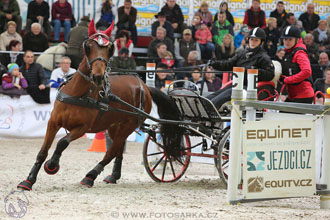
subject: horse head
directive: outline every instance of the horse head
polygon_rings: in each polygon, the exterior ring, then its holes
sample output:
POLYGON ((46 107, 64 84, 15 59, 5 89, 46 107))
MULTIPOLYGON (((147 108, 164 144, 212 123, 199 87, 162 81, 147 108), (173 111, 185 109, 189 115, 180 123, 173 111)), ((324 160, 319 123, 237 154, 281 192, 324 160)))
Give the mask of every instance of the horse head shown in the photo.
POLYGON ((97 31, 95 26, 93 18, 89 25, 88 34, 88 39, 84 41, 83 46, 84 50, 84 54, 89 68, 91 80, 98 86, 103 84, 104 78, 104 74, 108 74, 107 69, 109 66, 109 60, 113 53, 113 46, 110 37, 114 26, 114 22, 112 22, 111 26, 104 31, 97 31))

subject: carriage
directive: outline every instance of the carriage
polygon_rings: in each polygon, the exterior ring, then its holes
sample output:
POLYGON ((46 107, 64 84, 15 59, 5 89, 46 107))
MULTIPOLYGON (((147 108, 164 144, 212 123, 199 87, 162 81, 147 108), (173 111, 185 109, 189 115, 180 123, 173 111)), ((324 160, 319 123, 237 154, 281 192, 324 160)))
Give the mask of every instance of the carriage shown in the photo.
POLYGON ((228 116, 219 112, 210 100, 200 95, 198 87, 191 82, 184 82, 193 85, 182 87, 176 85, 182 83, 180 80, 171 83, 166 94, 172 98, 180 112, 181 121, 177 121, 177 125, 183 130, 183 134, 180 146, 180 153, 178 158, 168 155, 164 152, 163 141, 160 129, 162 123, 154 124, 145 124, 143 131, 147 133, 143 147, 143 160, 145 168, 149 176, 156 182, 173 182, 179 180, 184 174, 188 167, 192 156, 209 158, 213 159, 216 168, 222 181, 227 184, 227 177, 229 153, 229 134, 230 130, 226 123, 231 120, 228 116), (192 136, 199 137, 198 141, 192 145, 190 139, 192 136), (192 149, 197 149, 198 152, 193 152, 192 149))

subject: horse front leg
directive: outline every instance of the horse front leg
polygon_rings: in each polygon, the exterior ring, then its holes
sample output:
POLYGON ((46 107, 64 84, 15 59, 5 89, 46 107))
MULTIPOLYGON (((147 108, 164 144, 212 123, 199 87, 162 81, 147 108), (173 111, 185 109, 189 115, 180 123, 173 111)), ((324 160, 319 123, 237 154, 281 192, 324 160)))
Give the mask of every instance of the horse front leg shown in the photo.
POLYGON ((87 129, 87 128, 84 124, 84 126, 77 127, 71 130, 69 134, 59 140, 57 144, 56 148, 50 160, 46 161, 44 165, 44 169, 46 173, 52 175, 56 174, 59 170, 60 168, 59 161, 63 151, 66 149, 70 142, 71 142, 79 138, 84 135, 87 129))
POLYGON ((18 184, 17 188, 19 189, 26 190, 32 190, 32 185, 36 182, 38 173, 40 169, 42 164, 48 156, 48 152, 54 139, 56 134, 60 128, 60 127, 55 125, 57 124, 52 120, 50 119, 47 126, 46 137, 45 135, 44 141, 40 150, 37 156, 36 161, 31 170, 28 176, 25 180, 18 184))

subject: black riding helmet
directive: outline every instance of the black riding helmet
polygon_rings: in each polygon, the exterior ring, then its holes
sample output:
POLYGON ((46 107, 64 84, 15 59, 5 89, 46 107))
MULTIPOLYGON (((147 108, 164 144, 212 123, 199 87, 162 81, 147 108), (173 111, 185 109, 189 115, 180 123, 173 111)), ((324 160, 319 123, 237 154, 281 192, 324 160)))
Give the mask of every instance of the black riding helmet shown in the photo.
POLYGON ((256 38, 261 39, 261 42, 264 42, 266 39, 266 34, 263 29, 262 29, 258 27, 251 29, 248 36, 248 39, 252 38, 256 38))
POLYGON ((298 38, 298 40, 301 36, 301 32, 298 27, 297 27, 294 25, 290 25, 286 27, 285 27, 282 32, 281 38, 298 38))

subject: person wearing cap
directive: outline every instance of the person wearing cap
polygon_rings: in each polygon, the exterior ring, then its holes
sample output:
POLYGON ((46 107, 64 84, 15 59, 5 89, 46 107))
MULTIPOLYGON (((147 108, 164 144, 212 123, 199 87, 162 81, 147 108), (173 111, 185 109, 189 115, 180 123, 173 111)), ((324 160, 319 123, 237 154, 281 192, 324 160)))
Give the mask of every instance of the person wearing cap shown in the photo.
POLYGON ((239 48, 241 46, 242 42, 247 35, 249 34, 249 30, 247 25, 243 25, 241 28, 239 33, 235 35, 234 40, 234 44, 235 48, 239 48))
POLYGON ((183 35, 182 38, 175 42, 175 56, 178 61, 177 66, 179 67, 183 67, 184 62, 187 61, 189 52, 192 51, 196 50, 200 55, 200 49, 199 45, 192 37, 192 32, 190 29, 186 29, 183 31, 183 35))
POLYGON ((17 0, 0 0, 0 33, 2 33, 6 28, 7 30, 7 25, 9 21, 13 21, 18 26, 15 26, 17 32, 20 33, 22 25, 22 18, 20 15, 20 8, 17 0))
POLYGON ((166 20, 166 17, 164 13, 160 11, 156 16, 154 17, 158 19, 156 21, 152 23, 152 36, 155 37, 156 37, 157 28, 160 27, 162 27, 166 29, 166 37, 170 39, 174 42, 174 30, 170 22, 166 20))
POLYGON ((330 31, 327 27, 327 21, 325 20, 321 20, 318 22, 318 26, 312 33, 314 37, 315 43, 317 43, 320 47, 320 51, 330 50, 330 31))
POLYGON ((136 64, 134 58, 130 57, 129 56, 129 52, 128 48, 124 47, 122 47, 119 52, 119 54, 118 56, 114 56, 113 59, 112 64, 112 68, 117 68, 131 70, 136 70, 136 64))
MULTIPOLYGON (((234 67, 244 67, 246 71, 249 69, 258 69, 258 90, 267 89, 272 95, 274 92, 274 86, 271 82, 274 77, 274 66, 270 57, 263 48, 263 44, 266 38, 266 35, 263 29, 257 27, 250 30, 248 37, 248 46, 243 50, 241 50, 235 54, 235 56, 227 60, 222 60, 212 61, 211 64, 215 69, 223 71, 232 71, 234 67)), ((232 86, 230 85, 206 97, 213 102, 217 109, 219 109, 225 103, 231 99, 231 90, 232 86)), ((247 75, 245 72, 244 77, 244 86, 247 87, 247 75)), ((257 98, 262 99, 266 98, 264 93, 257 98)))
POLYGON ((277 19, 273 17, 271 17, 268 19, 268 23, 267 27, 264 30, 266 34, 266 40, 264 44, 264 48, 270 57, 271 57, 275 56, 277 49, 278 42, 281 35, 280 31, 277 28, 277 19))
POLYGON ((233 26, 232 25, 226 18, 226 13, 222 11, 220 11, 218 15, 218 19, 212 26, 211 32, 213 37, 213 41, 215 45, 216 44, 221 45, 223 40, 224 35, 228 33, 234 36, 233 26))
POLYGON ((266 18, 265 13, 260 7, 260 0, 252 0, 252 4, 251 8, 246 10, 243 22, 243 24, 247 24, 250 29, 257 27, 259 27, 263 29, 266 28, 266 18))
POLYGON ((22 88, 26 89, 28 86, 28 84, 22 73, 19 70, 19 66, 15 63, 11 63, 7 65, 8 69, 8 73, 3 75, 2 78, 2 88, 5 89, 11 89, 16 87, 19 90, 23 89, 22 88))
POLYGON ((281 80, 286 86, 287 84, 288 96, 286 102, 312 103, 313 99, 314 93, 312 86, 312 74, 311 65, 307 54, 306 47, 302 42, 300 30, 294 25, 290 25, 283 29, 281 37, 283 40, 286 52, 281 63, 282 65, 282 73, 281 80))
POLYGON ((276 18, 277 20, 277 28, 280 32, 280 30, 287 16, 287 13, 284 7, 284 2, 282 1, 278 1, 276 7, 276 9, 270 13, 270 17, 276 18))
POLYGON ((200 47, 202 59, 208 60, 211 59, 212 55, 213 53, 214 55, 215 48, 214 44, 212 42, 212 35, 210 31, 207 26, 207 23, 204 21, 202 21, 199 29, 196 31, 195 36, 196 41, 198 42, 200 47))
POLYGON ((187 25, 184 22, 184 17, 181 9, 179 5, 177 3, 176 5, 176 0, 167 0, 165 5, 162 7, 161 12, 165 14, 166 18, 166 20, 170 22, 173 28, 175 33, 182 33, 185 28, 186 30, 187 25))
POLYGON ((31 24, 36 22, 40 24, 44 29, 44 31, 46 34, 48 38, 48 40, 51 40, 51 26, 49 21, 50 13, 50 8, 48 2, 47 2, 43 0, 34 0, 29 2, 28 7, 27 17, 25 29, 25 33, 30 32, 31 30, 31 24))
POLYGON ((102 2, 101 6, 97 9, 97 13, 101 13, 100 19, 99 20, 96 24, 96 28, 102 30, 106 30, 112 23, 115 19, 115 17, 117 14, 117 9, 115 4, 113 4, 112 0, 102 0, 102 2))
POLYGON ((90 20, 89 16, 83 16, 77 26, 72 29, 69 34, 68 41, 68 45, 66 53, 66 56, 70 57, 71 61, 71 67, 75 69, 77 69, 80 63, 83 58, 83 43, 87 38, 88 40, 88 26, 90 22, 90 20))
POLYGON ((213 20, 211 12, 209 10, 209 6, 207 2, 203 1, 200 6, 200 9, 197 11, 196 11, 195 15, 197 15, 201 16, 202 20, 202 21, 206 22, 207 25, 211 25, 211 24, 213 20))
POLYGON ((20 41, 18 42, 22 43, 22 38, 20 34, 16 32, 16 23, 13 21, 9 21, 7 25, 7 30, 0 35, 0 49, 1 51, 5 51, 7 46, 9 45, 10 41, 15 40, 20 41))
POLYGON ((303 24, 303 26, 307 33, 312 33, 312 32, 318 25, 318 21, 320 20, 320 16, 315 13, 314 10, 315 7, 313 3, 309 3, 308 5, 307 3, 307 11, 300 15, 298 19, 299 20, 301 20, 303 24))

